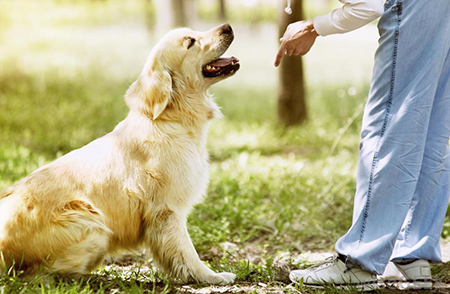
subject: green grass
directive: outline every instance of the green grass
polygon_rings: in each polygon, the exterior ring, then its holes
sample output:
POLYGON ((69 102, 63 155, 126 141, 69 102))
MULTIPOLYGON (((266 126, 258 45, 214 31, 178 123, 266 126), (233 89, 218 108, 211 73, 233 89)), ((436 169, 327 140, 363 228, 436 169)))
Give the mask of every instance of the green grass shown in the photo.
MULTIPOLYGON (((371 27, 365 32, 346 35, 344 44, 335 36, 318 40, 314 50, 305 57, 305 73, 308 78, 308 120, 304 125, 285 129, 276 122, 276 90, 277 70, 271 65, 277 49, 276 27, 269 24, 259 26, 233 23, 237 37, 228 54, 241 58, 242 68, 236 76, 215 86, 211 90, 225 115, 225 119, 212 123, 208 140, 211 159, 211 178, 206 201, 195 208, 189 219, 189 232, 200 255, 215 271, 230 271, 237 274, 238 288, 209 288, 204 285, 191 285, 187 288, 155 270, 149 257, 134 256, 129 263, 119 262, 105 266, 81 281, 48 276, 26 282, 15 275, 0 278, 0 293, 160 293, 187 290, 260 292, 282 290, 287 293, 312 293, 343 292, 332 289, 314 291, 291 285, 286 277, 290 269, 308 267, 309 261, 299 258, 299 253, 310 251, 332 251, 334 242, 347 230, 351 222, 362 107, 366 99, 373 51, 376 41, 371 27), (357 66, 346 65, 344 56, 351 56, 357 66), (331 47, 342 59, 330 54, 331 47)), ((146 29, 148 20, 142 13, 142 1, 128 1, 122 7, 120 1, 41 1, 0 1, 0 191, 46 163, 111 131, 128 112, 122 97, 128 87, 139 72, 155 39, 146 29)), ((436 276, 448 282, 448 264, 432 268, 436 276)), ((262 20, 270 20, 274 14, 273 7, 257 10, 262 20)), ((250 11, 246 8, 233 16, 240 23, 250 11)), ((450 235, 450 220, 446 219, 443 236, 450 235)), ((205 6, 201 13, 211 9, 205 6)), ((200 24, 206 28, 213 24, 200 24)))
MULTIPOLYGON (((280 269, 275 265, 280 256, 293 255, 308 250, 330 250, 334 241, 350 224, 354 180, 352 175, 356 164, 357 126, 359 118, 348 128, 333 153, 331 148, 336 139, 341 137, 340 130, 355 113, 354 109, 364 100, 363 96, 348 96, 341 110, 329 106, 337 89, 310 92, 315 102, 310 103, 310 120, 305 126, 285 129, 277 125, 274 110, 275 91, 271 89, 247 89, 240 91, 218 86, 213 91, 227 118, 213 123, 208 143, 211 153, 211 181, 206 202, 196 207, 189 219, 189 231, 200 255, 216 270, 227 270, 237 273, 240 283, 280 283, 280 269), (248 261, 248 250, 227 251, 223 242, 232 242, 239 248, 250 248, 253 253, 258 255, 258 260, 248 261)), ((121 96, 129 83, 114 83, 101 75, 80 73, 77 79, 71 79, 50 71, 36 77, 11 68, 0 77, 1 122, 0 127, 0 188, 4 188, 51 160, 111 130, 127 113, 121 96), (94 84, 88 81, 96 79, 94 84)), ((60 280, 54 277, 28 282, 15 278, 1 278, 0 285, 5 293, 99 293, 115 291, 133 293, 158 292, 176 287, 163 278, 133 269, 128 277, 123 276, 121 267, 101 270, 83 281, 60 280)), ((290 263, 292 269, 300 263, 290 263)))
POLYGON ((162 276, 151 268, 142 266, 144 265, 137 262, 130 266, 125 267, 109 266, 105 266, 97 271, 96 273, 75 279, 64 278, 56 276, 52 276, 44 273, 30 280, 26 280, 19 278, 13 273, 8 276, 0 276, 0 293, 80 293, 84 294, 105 293, 168 293, 173 288, 172 283, 167 277, 162 276))
MULTIPOLYGON (((330 104, 326 100, 330 93, 315 93, 310 112, 312 117, 306 126, 284 129, 277 125, 274 116, 274 91, 270 89, 248 89, 244 91, 216 88, 216 96, 226 118, 213 124, 209 141, 212 161, 210 186, 208 203, 215 204, 199 206, 191 221, 193 225, 192 234, 199 248, 227 240, 240 243, 250 241, 265 233, 271 242, 284 234, 292 235, 292 242, 324 237, 333 229, 333 222, 323 220, 325 210, 336 209, 342 217, 335 223, 349 223, 352 192, 354 184, 352 175, 356 158, 353 150, 357 141, 357 122, 347 130, 346 137, 332 154, 331 147, 340 135, 339 131, 355 108, 344 105, 345 111, 327 110, 323 105, 330 104), (342 215, 339 203, 349 202, 341 209, 348 212, 342 215), (254 102, 255 97, 264 97, 265 101, 254 102), (308 221, 303 220, 307 213, 308 221)), ((108 132, 126 115, 127 109, 120 95, 126 90, 128 83, 113 83, 99 76, 84 76, 80 74, 76 80, 62 78, 51 71, 35 78, 17 71, 0 76, 0 104, 2 108, 0 119, 0 153, 1 189, 6 187, 43 164, 108 132), (94 79, 97 83, 88 83, 94 79)), ((357 104, 363 102, 363 97, 348 97, 347 102, 357 104)), ((342 233, 342 229, 335 234, 342 233)))
MULTIPOLYGON (((277 280, 277 269, 273 265, 278 254, 288 252, 294 254, 307 250, 330 250, 332 243, 350 225, 352 196, 354 188, 353 172, 356 160, 357 126, 351 126, 332 154, 331 148, 347 118, 353 115, 355 107, 363 101, 364 97, 348 96, 346 107, 339 111, 323 106, 332 103, 334 89, 310 93, 315 102, 310 104, 310 120, 305 126, 285 129, 277 125, 274 113, 274 89, 247 89, 242 91, 218 86, 212 89, 227 118, 212 124, 208 145, 211 151, 211 181, 206 202, 196 207, 189 219, 189 230, 198 251, 217 270, 230 270, 237 273, 240 282, 273 282, 277 280), (249 262, 246 253, 241 250, 230 256, 223 248, 223 242, 234 242, 239 248, 250 247, 259 257, 259 261, 249 262), (259 102, 255 104, 255 97, 262 97, 259 102)), ((9 71, 1 73, 0 84, 0 189, 5 188, 47 162, 108 132, 124 117, 127 110, 121 97, 129 82, 115 83, 95 73, 79 73, 76 80, 49 71, 35 77, 9 66, 9 71)), ((7 293, 21 292, 26 293, 57 293, 68 292, 99 293, 106 290, 132 288, 131 294, 152 291, 153 284, 159 291, 170 286, 161 278, 146 279, 146 284, 131 278, 108 277, 103 283, 104 275, 101 271, 83 282, 63 281, 50 277, 43 281, 23 282, 16 278, 4 278, 0 283, 7 293)))
MULTIPOLYGON (((293 257, 304 251, 331 251, 334 241, 350 227, 360 119, 360 109, 367 87, 361 88, 357 95, 343 94, 338 108, 334 107, 336 96, 348 87, 309 89, 309 122, 303 126, 285 129, 277 124, 274 112, 275 89, 257 89, 249 87, 243 91, 219 85, 212 89, 227 118, 212 124, 208 145, 211 152, 211 181, 206 202, 195 208, 189 219, 189 231, 200 255, 217 271, 227 270, 237 273, 240 287, 254 287, 259 283, 266 283, 271 287, 287 287, 286 277, 279 265, 281 259, 287 269, 307 266, 293 257), (232 253, 224 242, 236 244, 232 253)), ((4 188, 51 160, 111 130, 128 112, 121 98, 129 82, 114 83, 101 75, 80 72, 76 80, 49 71, 37 77, 11 69, 0 76, 0 138, 0 188, 4 188), (96 83, 88 82, 95 78, 96 83)), ((149 260, 144 271, 137 265, 127 270, 120 266, 104 268, 83 280, 63 280, 53 277, 25 282, 19 278, 0 277, 0 293, 109 293, 113 292, 142 293, 173 291, 181 286, 154 272, 149 260)))

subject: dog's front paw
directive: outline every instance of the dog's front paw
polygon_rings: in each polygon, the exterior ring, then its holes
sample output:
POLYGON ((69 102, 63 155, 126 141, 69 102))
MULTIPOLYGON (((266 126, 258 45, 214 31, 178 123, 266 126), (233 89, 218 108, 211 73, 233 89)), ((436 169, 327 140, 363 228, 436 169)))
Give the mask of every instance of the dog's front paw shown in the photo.
POLYGON ((236 277, 236 275, 232 273, 224 272, 223 272, 215 275, 214 278, 209 281, 209 283, 214 284, 228 284, 233 283, 236 277))
POLYGON ((232 273, 224 272, 218 274, 223 278, 223 283, 225 284, 229 284, 234 282, 236 278, 236 275, 232 273))

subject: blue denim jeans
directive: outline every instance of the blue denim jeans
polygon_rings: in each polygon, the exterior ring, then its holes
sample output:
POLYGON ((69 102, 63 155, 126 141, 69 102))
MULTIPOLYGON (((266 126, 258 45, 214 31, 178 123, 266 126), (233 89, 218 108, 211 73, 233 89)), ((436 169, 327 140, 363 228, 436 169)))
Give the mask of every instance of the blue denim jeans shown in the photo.
POLYGON ((376 52, 371 88, 363 119, 357 180, 357 187, 354 204, 353 223, 349 231, 336 242, 336 252, 346 256, 349 266, 355 265, 377 274, 382 274, 389 260, 426 259, 433 262, 441 261, 439 241, 450 194, 450 151, 449 147, 450 127, 450 0, 388 0, 385 5, 385 11, 379 22, 379 46, 376 52))

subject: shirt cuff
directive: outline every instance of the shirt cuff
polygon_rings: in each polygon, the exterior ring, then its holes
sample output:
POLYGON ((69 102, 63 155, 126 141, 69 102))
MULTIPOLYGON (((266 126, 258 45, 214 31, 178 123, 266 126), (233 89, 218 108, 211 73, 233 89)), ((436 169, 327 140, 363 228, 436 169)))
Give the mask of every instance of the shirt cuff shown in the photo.
POLYGON ((342 31, 338 30, 333 23, 331 17, 331 13, 328 14, 320 16, 316 16, 313 20, 314 29, 315 29, 317 33, 321 36, 326 36, 331 34, 342 33, 342 31))

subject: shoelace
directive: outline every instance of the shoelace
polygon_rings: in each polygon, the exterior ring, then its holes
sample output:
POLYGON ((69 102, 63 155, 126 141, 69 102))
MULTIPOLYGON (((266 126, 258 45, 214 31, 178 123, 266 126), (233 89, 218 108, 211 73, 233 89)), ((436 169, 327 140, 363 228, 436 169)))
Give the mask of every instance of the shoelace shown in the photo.
POLYGON ((328 265, 333 265, 335 264, 337 260, 337 256, 330 256, 325 259, 325 261, 319 263, 308 268, 311 270, 320 269, 326 267, 330 266, 328 265))
MULTIPOLYGON (((330 266, 334 265, 337 262, 338 258, 337 256, 331 256, 324 259, 326 260, 322 262, 312 266, 307 269, 312 270, 316 270, 324 268, 330 266)), ((346 273, 352 269, 348 267, 347 266, 343 273, 346 273)))

